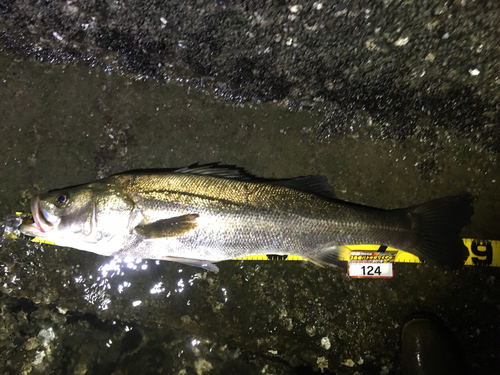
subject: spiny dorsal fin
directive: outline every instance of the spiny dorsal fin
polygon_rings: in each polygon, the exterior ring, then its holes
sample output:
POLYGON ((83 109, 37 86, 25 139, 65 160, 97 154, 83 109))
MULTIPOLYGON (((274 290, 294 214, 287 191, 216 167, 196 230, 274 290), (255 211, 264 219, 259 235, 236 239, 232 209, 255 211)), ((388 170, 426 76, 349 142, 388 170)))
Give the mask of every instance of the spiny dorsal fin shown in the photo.
POLYGON ((258 178, 247 172, 242 168, 230 165, 219 165, 219 163, 214 163, 199 165, 197 163, 186 167, 175 170, 174 173, 180 173, 202 175, 230 179, 259 182, 269 183, 295 189, 329 198, 336 198, 334 191, 328 183, 327 177, 321 176, 306 176, 289 179, 276 179, 258 178))
POLYGON ((174 173, 194 174, 198 175, 202 175, 225 178, 229 179, 248 180, 254 179, 256 177, 245 171, 244 168, 242 168, 231 165, 221 165, 218 163, 214 163, 199 165, 197 163, 181 168, 174 171, 174 173))

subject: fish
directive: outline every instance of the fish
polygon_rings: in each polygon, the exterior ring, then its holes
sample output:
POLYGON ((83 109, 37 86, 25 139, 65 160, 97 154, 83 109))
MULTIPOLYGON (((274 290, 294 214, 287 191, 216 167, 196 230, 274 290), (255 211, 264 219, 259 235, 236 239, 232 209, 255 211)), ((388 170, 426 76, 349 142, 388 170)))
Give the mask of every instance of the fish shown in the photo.
POLYGON ((448 269, 455 269, 463 266, 469 252, 459 237, 460 230, 469 222, 474 211, 470 194, 445 197, 407 208, 387 210, 339 200, 324 176, 308 176, 286 179, 271 179, 257 178, 241 168, 213 163, 168 170, 143 170, 121 173, 90 183, 33 196, 31 203, 33 222, 21 224, 20 230, 23 234, 47 240, 62 246, 96 253, 101 255, 173 261, 217 272, 216 262, 249 256, 267 254, 300 256, 320 266, 339 266, 348 245, 363 244, 377 244, 402 250, 418 256, 422 261, 448 269))

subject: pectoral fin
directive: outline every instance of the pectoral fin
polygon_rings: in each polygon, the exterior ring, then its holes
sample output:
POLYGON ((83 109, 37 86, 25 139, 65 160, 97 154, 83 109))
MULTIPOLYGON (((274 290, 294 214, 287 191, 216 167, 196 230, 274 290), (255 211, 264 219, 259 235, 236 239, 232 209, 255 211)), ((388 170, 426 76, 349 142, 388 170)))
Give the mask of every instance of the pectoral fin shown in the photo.
POLYGON ((146 239, 156 239, 170 237, 180 237, 195 229, 198 225, 195 220, 200 215, 196 214, 188 214, 181 216, 159 220, 149 224, 141 225, 136 227, 135 231, 146 239))

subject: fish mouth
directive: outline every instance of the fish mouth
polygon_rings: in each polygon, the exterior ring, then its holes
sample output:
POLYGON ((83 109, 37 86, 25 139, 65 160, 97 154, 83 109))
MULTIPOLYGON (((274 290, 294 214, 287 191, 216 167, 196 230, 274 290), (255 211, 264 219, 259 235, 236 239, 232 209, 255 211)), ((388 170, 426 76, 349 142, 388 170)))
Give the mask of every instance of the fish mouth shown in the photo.
POLYGON ((38 230, 42 233, 48 232, 53 229, 55 225, 59 223, 60 219, 43 208, 40 202, 39 196, 34 196, 32 199, 31 206, 32 214, 34 222, 32 225, 38 230))

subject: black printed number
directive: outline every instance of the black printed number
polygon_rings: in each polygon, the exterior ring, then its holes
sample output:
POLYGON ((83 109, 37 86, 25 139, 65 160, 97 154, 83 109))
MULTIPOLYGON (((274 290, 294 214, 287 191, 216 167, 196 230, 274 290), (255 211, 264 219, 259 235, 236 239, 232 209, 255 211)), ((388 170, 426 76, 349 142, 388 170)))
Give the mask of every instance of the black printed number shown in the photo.
POLYGON ((377 267, 371 266, 362 266, 361 269, 362 267, 363 276, 373 276, 377 275, 380 276, 382 272, 381 271, 380 266, 375 266, 377 267))
POLYGON ((476 257, 472 257, 472 262, 476 265, 487 266, 491 265, 493 258, 493 251, 491 242, 487 241, 473 240, 471 246, 471 250, 474 256, 476 257))

